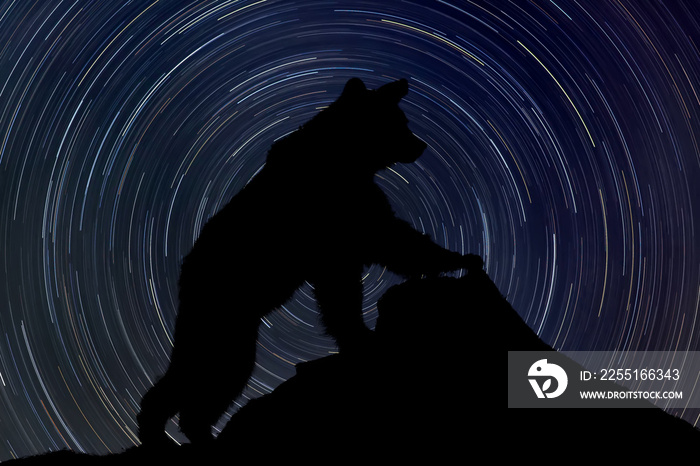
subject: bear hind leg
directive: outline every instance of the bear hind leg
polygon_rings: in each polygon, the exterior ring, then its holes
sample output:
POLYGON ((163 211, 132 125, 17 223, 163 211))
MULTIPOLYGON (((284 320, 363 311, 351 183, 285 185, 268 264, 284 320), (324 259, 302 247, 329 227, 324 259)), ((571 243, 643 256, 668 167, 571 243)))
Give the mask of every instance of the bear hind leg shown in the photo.
POLYGON ((180 410, 180 429, 192 443, 206 443, 213 439, 212 428, 235 400, 243 391, 254 369, 258 324, 249 321, 248 325, 239 322, 227 334, 215 341, 209 342, 206 357, 193 362, 187 373, 188 394, 183 398, 180 410))
POLYGON ((137 417, 139 440, 145 445, 165 445, 171 443, 165 431, 166 424, 178 411, 178 406, 177 395, 178 391, 177 382, 172 372, 168 371, 164 376, 155 383, 153 387, 148 390, 141 401, 140 411, 137 417))

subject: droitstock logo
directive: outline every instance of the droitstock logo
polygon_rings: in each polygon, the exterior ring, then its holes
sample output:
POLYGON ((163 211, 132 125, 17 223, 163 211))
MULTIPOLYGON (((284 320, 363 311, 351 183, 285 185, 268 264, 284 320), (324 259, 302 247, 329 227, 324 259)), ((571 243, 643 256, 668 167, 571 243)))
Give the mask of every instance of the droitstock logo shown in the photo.
POLYGON ((547 362, 547 359, 542 359, 535 362, 530 368, 528 372, 528 379, 538 398, 555 398, 559 396, 565 391, 568 384, 568 378, 566 372, 559 366, 555 364, 547 362), (556 383, 552 384, 553 379, 556 383))

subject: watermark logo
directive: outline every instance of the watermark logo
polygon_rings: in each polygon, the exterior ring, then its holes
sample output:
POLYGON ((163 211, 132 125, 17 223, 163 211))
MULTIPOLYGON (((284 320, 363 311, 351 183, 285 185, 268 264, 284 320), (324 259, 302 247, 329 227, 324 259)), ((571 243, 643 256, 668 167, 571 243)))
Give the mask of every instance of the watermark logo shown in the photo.
POLYGON ((555 398, 561 395, 566 389, 568 382, 568 378, 566 373, 560 366, 547 362, 547 359, 542 359, 535 362, 530 368, 528 372, 529 381, 538 398, 555 398), (556 383, 553 387, 552 383, 553 379, 556 383))

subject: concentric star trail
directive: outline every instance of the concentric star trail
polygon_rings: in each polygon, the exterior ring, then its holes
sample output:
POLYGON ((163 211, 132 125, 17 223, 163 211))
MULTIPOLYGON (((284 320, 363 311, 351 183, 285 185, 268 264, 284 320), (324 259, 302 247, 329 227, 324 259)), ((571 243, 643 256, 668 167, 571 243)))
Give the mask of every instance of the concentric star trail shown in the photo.
MULTIPOLYGON (((408 78, 412 90, 402 103, 413 129, 430 147, 416 164, 395 166, 377 176, 398 214, 451 250, 482 254, 491 277, 530 326, 555 348, 570 350, 699 350, 700 251, 696 228, 700 195, 700 15, 693 1, 572 0, 292 1, 271 0, 201 1, 7 0, 0 2, 0 380, 0 460, 66 448, 94 453, 117 451, 137 443, 135 417, 142 394, 167 367, 176 312, 179 262, 191 247, 203 224, 257 173, 272 142, 293 131, 336 98, 349 78, 360 77, 371 89, 398 78, 408 78)), ((261 329, 258 366, 245 397, 267 393, 294 373, 294 364, 336 351, 320 327, 310 289, 304 288, 282 309, 264 320, 261 329)), ((370 327, 376 318, 376 299, 400 279, 374 266, 365 275, 365 312, 370 327)), ((504 342, 498 328, 464 328, 465 341, 471 332, 492 334, 495 349, 504 342)), ((447 389, 444 374, 436 374, 431 389, 447 389)), ((427 311, 425 319, 450 319, 427 311)), ((179 439, 174 423, 167 429, 179 439)))

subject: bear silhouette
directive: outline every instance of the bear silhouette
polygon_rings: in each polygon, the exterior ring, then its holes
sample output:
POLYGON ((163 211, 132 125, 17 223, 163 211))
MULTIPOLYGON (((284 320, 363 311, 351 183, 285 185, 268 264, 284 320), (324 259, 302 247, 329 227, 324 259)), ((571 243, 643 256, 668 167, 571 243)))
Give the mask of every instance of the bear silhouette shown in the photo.
POLYGON ((369 91, 360 79, 349 79, 338 99, 293 133, 271 145, 264 167, 237 195, 205 224, 190 253, 182 261, 179 283, 179 305, 170 364, 166 372, 144 396, 138 418, 140 440, 145 444, 168 443, 164 425, 179 412, 179 428, 194 445, 212 440, 211 428, 245 387, 254 367, 258 329, 261 317, 284 304, 303 283, 311 283, 326 332, 335 339, 340 352, 361 350, 371 346, 373 332, 365 326, 362 316, 362 268, 376 263, 403 277, 433 276, 462 269, 482 269, 480 256, 447 251, 395 215, 385 194, 374 181, 375 173, 394 164, 414 162, 428 146, 412 132, 398 102, 409 92, 407 80, 395 81, 369 91))

